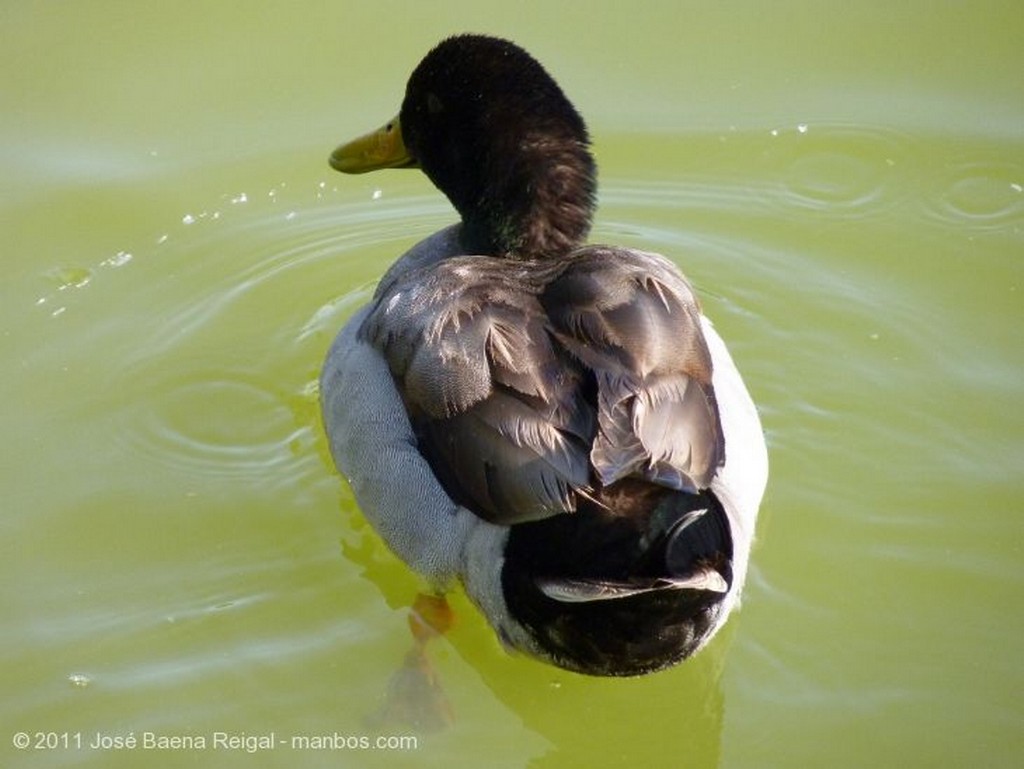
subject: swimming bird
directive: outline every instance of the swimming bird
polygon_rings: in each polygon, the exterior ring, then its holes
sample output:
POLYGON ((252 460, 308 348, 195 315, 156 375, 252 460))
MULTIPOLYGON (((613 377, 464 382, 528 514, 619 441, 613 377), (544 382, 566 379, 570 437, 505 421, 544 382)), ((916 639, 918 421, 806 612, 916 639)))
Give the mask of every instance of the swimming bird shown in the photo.
POLYGON ((746 574, 755 522, 767 478, 767 452, 757 410, 721 338, 703 313, 694 290, 673 263, 661 255, 619 246, 586 244, 596 205, 596 168, 585 122, 544 67, 512 41, 467 33, 444 39, 414 68, 398 115, 378 130, 340 146, 330 157, 331 167, 346 174, 393 168, 419 168, 452 203, 460 220, 417 243, 385 272, 372 299, 347 322, 328 352, 319 383, 323 418, 335 464, 350 484, 360 508, 389 547, 413 569, 441 588, 459 581, 506 646, 572 671, 620 677, 657 671, 689 657, 708 642, 736 606, 746 574))

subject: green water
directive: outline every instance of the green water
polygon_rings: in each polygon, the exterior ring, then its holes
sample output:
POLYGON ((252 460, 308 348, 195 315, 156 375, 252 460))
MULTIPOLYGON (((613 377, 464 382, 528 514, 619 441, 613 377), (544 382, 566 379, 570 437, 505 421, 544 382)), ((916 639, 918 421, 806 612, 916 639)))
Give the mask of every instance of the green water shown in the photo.
POLYGON ((0 291, 0 479, 2 483, 0 764, 6 767, 289 766, 1012 767, 1023 759, 1024 349, 1024 17, 1017 2, 956 4, 828 3, 616 4, 184 3, 148 7, 96 3, 11 4, 0 13, 0 219, 5 243, 0 291), (446 201, 412 171, 343 178, 325 166, 330 148, 395 113, 408 71, 440 36, 466 29, 513 37, 548 65, 589 121, 601 170, 601 206, 593 237, 666 252, 691 276, 745 375, 768 430, 772 468, 743 609, 705 653, 675 670, 635 681, 590 680, 505 654, 465 598, 455 596, 456 628, 427 649, 453 722, 436 732, 373 719, 410 645, 407 612, 419 584, 371 532, 327 458, 313 385, 331 337, 398 253, 453 218, 446 201), (314 747, 300 739, 334 733, 356 738, 415 736, 414 748, 314 747), (216 732, 240 738, 272 733, 284 743, 254 753, 213 743, 216 732), (136 747, 90 748, 98 733, 109 741, 136 736, 136 747), (193 741, 193 746, 143 747, 145 736, 193 741))

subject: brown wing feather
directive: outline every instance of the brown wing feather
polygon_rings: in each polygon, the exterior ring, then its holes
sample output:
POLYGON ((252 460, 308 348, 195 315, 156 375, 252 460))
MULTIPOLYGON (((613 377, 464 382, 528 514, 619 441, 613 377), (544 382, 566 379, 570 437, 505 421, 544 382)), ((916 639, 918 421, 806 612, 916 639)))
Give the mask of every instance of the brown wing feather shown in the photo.
POLYGON ((361 332, 386 356, 421 441, 421 447, 448 493, 489 520, 511 523, 540 518, 575 509, 575 491, 589 485, 588 451, 595 429, 593 412, 583 407, 579 392, 582 375, 579 365, 566 359, 549 334, 547 320, 537 298, 540 287, 533 272, 509 260, 476 256, 453 258, 400 278, 381 296, 361 332))
POLYGON ((589 246, 556 263, 527 263, 482 256, 455 257, 403 274, 385 286, 360 333, 386 356, 425 454, 448 493, 488 520, 508 524, 574 511, 577 494, 630 476, 688 492, 705 487, 724 458, 721 428, 711 382, 711 360, 701 331, 697 301, 682 275, 664 258, 631 250, 589 246))
POLYGON ((559 342, 596 375, 597 387, 597 415, 599 428, 591 452, 591 463, 604 486, 631 475, 690 492, 706 487, 725 457, 722 431, 711 380, 712 364, 700 323, 700 310, 690 286, 671 263, 657 255, 625 249, 589 247, 576 252, 566 269, 548 285, 540 300, 551 319, 559 342))

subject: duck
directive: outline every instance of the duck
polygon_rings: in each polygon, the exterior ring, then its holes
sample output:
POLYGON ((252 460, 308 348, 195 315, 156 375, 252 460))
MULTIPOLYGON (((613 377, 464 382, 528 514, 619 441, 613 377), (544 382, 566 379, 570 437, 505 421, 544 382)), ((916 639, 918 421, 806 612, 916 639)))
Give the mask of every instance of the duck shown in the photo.
POLYGON ((695 290, 672 261, 654 252, 586 242, 597 205, 597 172, 587 127, 574 106, 540 63, 516 43, 489 35, 459 34, 441 40, 412 71, 398 114, 378 129, 339 146, 330 156, 330 167, 345 174, 417 168, 451 201, 459 220, 413 245, 383 274, 370 301, 351 316, 327 352, 320 379, 321 414, 332 457, 362 512, 392 552, 441 592, 459 583, 507 648, 566 670, 594 676, 638 676, 668 668, 694 655, 712 639, 739 603, 768 474, 767 449, 757 409, 721 337, 703 313, 695 290))

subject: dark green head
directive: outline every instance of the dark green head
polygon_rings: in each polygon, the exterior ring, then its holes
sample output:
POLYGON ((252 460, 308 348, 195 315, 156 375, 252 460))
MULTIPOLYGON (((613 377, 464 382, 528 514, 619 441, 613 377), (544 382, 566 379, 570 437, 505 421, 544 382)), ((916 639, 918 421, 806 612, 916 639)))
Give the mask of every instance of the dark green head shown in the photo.
POLYGON ((341 171, 356 172, 388 167, 420 167, 454 205, 463 219, 462 241, 467 251, 516 258, 541 258, 562 255, 583 242, 589 230, 595 202, 596 170, 583 120, 545 69, 523 49, 505 40, 479 35, 459 35, 440 42, 418 65, 409 79, 399 117, 377 132, 340 147, 332 157, 332 165, 341 171))

